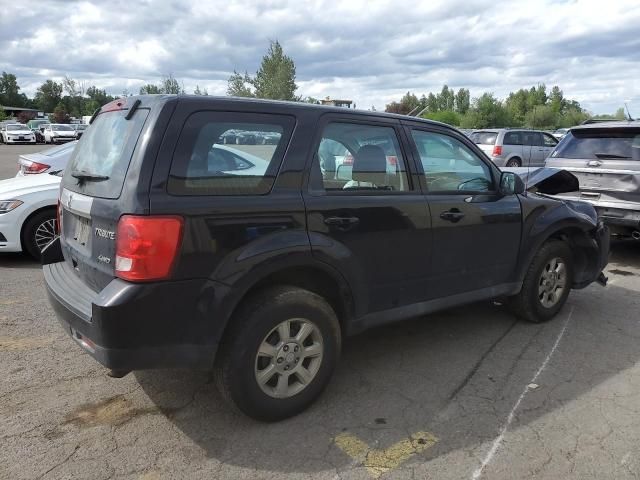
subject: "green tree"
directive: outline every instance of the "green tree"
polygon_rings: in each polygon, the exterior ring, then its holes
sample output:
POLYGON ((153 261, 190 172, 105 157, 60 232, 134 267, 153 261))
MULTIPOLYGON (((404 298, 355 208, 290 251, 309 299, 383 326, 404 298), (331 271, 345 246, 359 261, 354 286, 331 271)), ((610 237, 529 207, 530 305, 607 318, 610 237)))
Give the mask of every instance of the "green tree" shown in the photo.
POLYGON ((386 106, 385 111, 389 113, 407 114, 415 109, 420 108, 421 104, 420 101, 416 95, 408 91, 401 99, 400 102, 392 102, 386 106))
POLYGON ((167 75, 169 76, 164 77, 161 81, 160 92, 166 94, 185 94, 184 88, 180 84, 176 78, 174 78, 172 74, 167 75))
POLYGON ((234 73, 228 80, 227 94, 231 96, 242 97, 255 97, 252 87, 253 81, 251 77, 246 73, 243 75, 239 73, 234 70, 234 73))
POLYGON ((426 102, 426 106, 428 111, 431 112, 435 112, 439 110, 438 100, 436 96, 432 93, 430 92, 427 97, 426 102))
POLYGON ((196 85, 196 88, 193 93, 194 93, 194 95, 208 96, 208 92, 206 88, 201 90, 199 86, 200 85, 196 85))
POLYGON ((0 104, 2 105, 16 107, 24 107, 28 102, 26 95, 19 93, 20 88, 17 82, 17 79, 15 75, 3 71, 0 77, 0 104))
POLYGON ((532 128, 543 129, 552 129, 556 127, 557 123, 557 114, 554 110, 552 105, 540 105, 535 107, 525 115, 525 125, 532 128))
POLYGON ((7 116, 2 105, 0 105, 0 121, 6 120, 7 116))
POLYGON ((554 86, 551 91, 549 95, 548 102, 551 108, 555 114, 559 114, 564 112, 566 105, 563 94, 562 90, 558 86, 554 86))
POLYGON ((470 106, 470 91, 464 88, 460 88, 455 96, 455 110, 458 114, 463 115, 469 110, 470 106))
POLYGON ((70 123, 70 117, 64 105, 60 104, 54 108, 53 114, 50 117, 50 121, 54 123, 70 123))
POLYGON ((139 91, 140 96, 141 95, 148 94, 158 94, 162 93, 160 87, 156 85, 152 84, 146 84, 141 87, 139 91))
POLYGON ((295 82, 296 74, 296 70, 294 62, 289 56, 285 55, 281 45, 278 41, 272 41, 267 53, 263 58, 260 66, 252 83, 255 89, 255 96, 261 98, 283 100, 296 100, 295 92, 298 88, 295 82))
POLYGON ((627 117, 624 107, 621 107, 617 109, 614 115, 614 118, 620 120, 625 120, 627 117))
POLYGON ((91 101, 94 101, 101 106, 114 100, 114 97, 108 94, 107 94, 106 90, 97 88, 96 86, 91 86, 86 89, 86 94, 91 101))
POLYGON ((422 117, 433 120, 448 124, 454 126, 459 126, 461 122, 461 118, 459 114, 454 111, 448 110, 442 110, 444 111, 432 112, 428 112, 422 115, 422 117))
POLYGON ((472 106, 461 119, 460 126, 464 128, 477 128, 500 127, 509 126, 510 122, 508 113, 500 101, 491 93, 485 93, 473 100, 472 106))
POLYGON ((35 96, 35 101, 39 109, 45 112, 52 112, 61 100, 63 88, 62 84, 56 82, 52 80, 48 79, 37 89, 35 96))

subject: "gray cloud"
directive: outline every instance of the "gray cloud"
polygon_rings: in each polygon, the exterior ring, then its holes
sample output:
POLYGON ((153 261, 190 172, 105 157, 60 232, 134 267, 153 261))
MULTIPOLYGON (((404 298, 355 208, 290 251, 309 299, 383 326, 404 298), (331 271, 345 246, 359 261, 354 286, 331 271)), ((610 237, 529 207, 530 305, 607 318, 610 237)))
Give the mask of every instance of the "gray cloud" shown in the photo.
POLYGON ((197 84, 216 94, 225 94, 227 78, 233 70, 255 72, 270 40, 278 39, 296 63, 301 95, 352 97, 360 107, 381 107, 410 90, 418 94, 439 90, 443 84, 470 88, 473 96, 489 90, 502 97, 512 90, 540 83, 560 86, 568 97, 576 98, 595 112, 610 112, 630 98, 640 112, 640 85, 637 80, 637 63, 640 59, 640 38, 637 34, 640 17, 640 4, 635 0, 621 0, 605 8, 594 0, 520 2, 516 0, 453 0, 446 2, 367 1, 353 0, 346 2, 268 0, 256 3, 247 0, 183 2, 171 1, 144 1, 76 2, 40 0, 37 10, 22 8, 0 18, 0 69, 15 73, 24 91, 30 94, 47 78, 59 79, 65 74, 119 94, 125 88, 135 93, 142 83, 155 82, 170 72, 191 91, 197 84))

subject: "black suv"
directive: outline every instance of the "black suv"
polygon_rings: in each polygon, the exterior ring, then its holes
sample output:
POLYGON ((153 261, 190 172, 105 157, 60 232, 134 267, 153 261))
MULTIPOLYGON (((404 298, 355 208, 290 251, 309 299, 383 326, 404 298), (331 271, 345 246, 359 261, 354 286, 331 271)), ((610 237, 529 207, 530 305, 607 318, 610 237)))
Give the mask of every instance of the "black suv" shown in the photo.
POLYGON ((408 117, 303 104, 215 97, 150 95, 120 99, 103 107, 79 142, 66 169, 61 188, 59 215, 60 235, 43 253, 44 275, 51 302, 67 333, 116 377, 135 369, 174 367, 214 368, 221 391, 243 412, 257 419, 276 420, 298 413, 318 397, 336 367, 343 337, 375 326, 474 301, 505 297, 518 316, 535 323, 550 319, 563 307, 571 288, 583 288, 598 278, 607 261, 609 236, 589 204, 552 198, 525 190, 519 175, 498 170, 471 140, 447 125, 408 117), (229 136, 269 141, 228 142, 229 136))

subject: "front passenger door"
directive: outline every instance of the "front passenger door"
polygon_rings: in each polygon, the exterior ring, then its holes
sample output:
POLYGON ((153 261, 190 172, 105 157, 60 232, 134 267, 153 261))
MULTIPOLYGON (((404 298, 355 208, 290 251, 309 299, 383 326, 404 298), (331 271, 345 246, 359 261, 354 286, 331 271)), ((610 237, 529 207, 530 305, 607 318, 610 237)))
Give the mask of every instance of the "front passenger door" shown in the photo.
POLYGON ((521 209, 517 195, 503 196, 497 192, 498 171, 490 166, 465 142, 448 133, 411 128, 409 135, 414 141, 415 154, 423 171, 423 185, 430 210, 433 236, 433 252, 427 291, 432 299, 488 288, 502 284, 512 282, 519 249, 521 230, 521 209))

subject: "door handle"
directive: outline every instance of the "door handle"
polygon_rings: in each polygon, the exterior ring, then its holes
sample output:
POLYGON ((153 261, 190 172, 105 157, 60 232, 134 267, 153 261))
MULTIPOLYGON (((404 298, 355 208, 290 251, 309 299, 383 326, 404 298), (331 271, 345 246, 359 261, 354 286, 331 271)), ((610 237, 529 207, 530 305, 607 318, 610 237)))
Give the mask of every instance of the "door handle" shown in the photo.
POLYGON ((324 223, 329 226, 337 228, 339 230, 346 231, 352 228, 357 225, 360 221, 358 217, 328 217, 324 219, 324 223))
POLYGON ((456 223, 460 220, 465 216, 464 213, 460 212, 457 208, 453 208, 453 209, 441 213, 440 216, 441 219, 452 222, 452 223, 456 223))
POLYGON ((598 167, 602 165, 602 162, 597 160, 592 160, 588 162, 587 161, 587 166, 594 167, 598 167))

